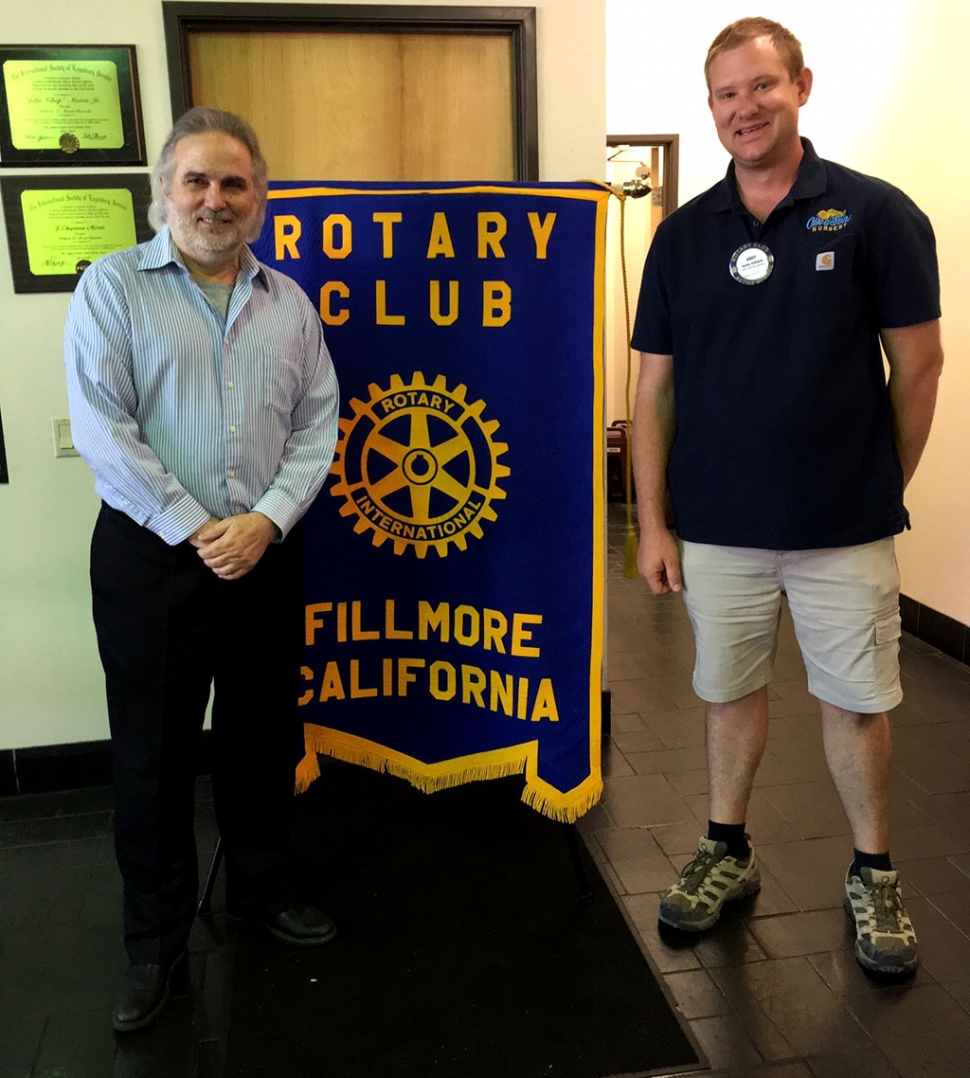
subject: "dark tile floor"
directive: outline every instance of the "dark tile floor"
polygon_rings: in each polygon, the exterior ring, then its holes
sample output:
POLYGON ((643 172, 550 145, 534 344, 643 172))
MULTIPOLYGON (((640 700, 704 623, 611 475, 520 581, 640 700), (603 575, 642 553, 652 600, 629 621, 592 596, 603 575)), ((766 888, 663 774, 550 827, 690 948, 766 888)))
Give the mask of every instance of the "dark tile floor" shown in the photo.
POLYGON ((673 596, 653 597, 642 581, 623 578, 623 507, 610 505, 608 668, 613 707, 612 740, 605 753, 606 789, 603 801, 580 824, 585 837, 628 912, 716 1075, 747 1078, 963 1078, 970 1074, 970 670, 908 635, 900 650, 906 700, 893 712, 894 764, 892 857, 902 876, 906 904, 918 933, 921 965, 909 980, 882 982, 864 973, 852 957, 853 932, 842 908, 842 880, 853 849, 848 825, 824 762, 816 702, 809 695, 790 619, 786 614, 770 697, 770 741, 755 784, 747 825, 760 854, 764 884, 760 894, 729 907, 714 930, 697 940, 659 932, 656 911, 658 898, 693 852, 708 819, 703 707, 691 690, 692 634, 681 599, 673 596))
MULTIPOLYGON (((608 666, 613 700, 613 740, 605 749, 606 793, 580 826, 717 1078, 963 1078, 970 1073, 970 671, 910 637, 904 638, 902 655, 906 700, 894 713, 894 853, 920 942, 921 966, 914 979, 884 984, 864 974, 852 958, 852 931, 841 907, 842 879, 852 849, 848 828, 824 764, 815 703, 809 696, 790 624, 786 622, 771 692, 771 740, 756 783, 748 824, 762 859, 764 886, 760 895, 729 908, 712 934, 685 940, 659 934, 656 914, 657 898, 692 854, 707 817, 703 709, 689 687, 693 649, 689 625, 679 598, 652 598, 642 582, 623 578, 623 507, 610 505, 608 666)), ((171 1022, 135 1038, 114 1038, 105 1008, 125 964, 119 941, 118 881, 112 853, 110 791, 98 788, 0 800, 0 1078, 226 1078, 223 1058, 229 949, 220 917, 196 922, 187 979, 170 1006, 193 1030, 197 1045, 168 1034, 171 1022)), ((207 864, 215 835, 207 780, 199 780, 200 863, 207 864)))

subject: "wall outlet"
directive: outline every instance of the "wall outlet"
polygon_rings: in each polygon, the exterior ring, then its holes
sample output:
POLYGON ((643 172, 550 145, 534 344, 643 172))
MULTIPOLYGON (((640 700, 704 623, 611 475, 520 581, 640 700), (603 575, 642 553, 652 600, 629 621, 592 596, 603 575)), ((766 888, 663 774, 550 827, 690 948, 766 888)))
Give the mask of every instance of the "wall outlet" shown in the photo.
POLYGON ((72 438, 70 420, 66 418, 51 418, 55 450, 55 457, 75 457, 80 456, 74 446, 72 438))

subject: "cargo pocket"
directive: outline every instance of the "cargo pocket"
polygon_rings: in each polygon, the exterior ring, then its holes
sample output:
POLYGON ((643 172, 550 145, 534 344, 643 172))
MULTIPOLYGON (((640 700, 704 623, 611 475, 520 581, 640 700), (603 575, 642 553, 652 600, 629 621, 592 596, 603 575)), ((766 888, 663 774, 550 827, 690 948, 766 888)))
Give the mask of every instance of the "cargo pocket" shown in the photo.
POLYGON ((875 641, 876 645, 889 643, 898 640, 901 634, 901 615, 897 609, 877 616, 874 623, 875 633, 875 641))

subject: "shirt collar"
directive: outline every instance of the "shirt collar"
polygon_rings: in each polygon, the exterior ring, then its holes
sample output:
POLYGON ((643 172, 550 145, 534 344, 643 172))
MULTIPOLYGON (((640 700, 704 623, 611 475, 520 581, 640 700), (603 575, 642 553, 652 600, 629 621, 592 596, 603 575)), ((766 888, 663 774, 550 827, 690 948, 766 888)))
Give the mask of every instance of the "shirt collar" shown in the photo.
MULTIPOLYGON (((167 223, 158 232, 155 237, 144 245, 138 266, 139 271, 157 269, 172 264, 185 268, 185 263, 180 252, 171 236, 167 223)), ((253 254, 248 245, 244 245, 240 252, 240 272, 250 280, 259 279, 265 282, 265 276, 262 265, 253 254)))
MULTIPOLYGON (((789 192, 779 205, 791 205, 795 200, 817 197, 827 189, 827 176, 824 162, 818 156, 810 140, 803 137, 801 141, 804 153, 796 178, 789 192)), ((744 208, 738 193, 735 175, 735 166, 733 160, 729 164, 724 178, 715 188, 710 210, 715 213, 744 208)))

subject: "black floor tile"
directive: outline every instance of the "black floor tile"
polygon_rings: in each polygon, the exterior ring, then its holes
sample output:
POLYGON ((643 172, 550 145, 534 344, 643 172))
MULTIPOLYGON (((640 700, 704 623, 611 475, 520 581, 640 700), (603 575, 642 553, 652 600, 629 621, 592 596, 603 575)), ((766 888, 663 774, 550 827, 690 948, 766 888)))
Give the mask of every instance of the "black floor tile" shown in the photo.
POLYGON ((18 820, 38 819, 56 815, 67 794, 61 791, 47 793, 6 797, 0 803, 0 821, 6 822, 18 820))
POLYGON ((0 883, 6 891, 6 881, 47 871, 88 868, 92 867, 100 856, 104 841, 103 836, 31 846, 0 848, 0 883))
POLYGON ((29 1078, 61 1078, 67 1074, 75 1078, 103 1078, 111 1073, 116 1047, 115 1039, 109 1026, 105 1023, 102 1009, 81 1006, 72 1001, 65 1004, 48 1018, 37 1055, 29 1078))
POLYGON ((38 1053, 48 1017, 43 1009, 27 1011, 12 998, 0 991, 0 1078, 26 1078, 38 1053))
POLYGON ((103 836, 110 819, 110 812, 96 812, 79 815, 56 815, 39 818, 26 818, 0 821, 0 848, 35 846, 103 836))

